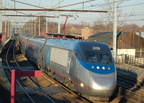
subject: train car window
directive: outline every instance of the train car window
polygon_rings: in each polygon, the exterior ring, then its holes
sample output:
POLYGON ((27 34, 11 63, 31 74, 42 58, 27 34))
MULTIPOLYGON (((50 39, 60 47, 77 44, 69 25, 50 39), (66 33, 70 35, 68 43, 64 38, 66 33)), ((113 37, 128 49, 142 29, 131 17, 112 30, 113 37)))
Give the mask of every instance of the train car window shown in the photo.
POLYGON ((88 62, 97 63, 98 62, 98 58, 96 54, 96 52, 86 52, 86 57, 88 62))

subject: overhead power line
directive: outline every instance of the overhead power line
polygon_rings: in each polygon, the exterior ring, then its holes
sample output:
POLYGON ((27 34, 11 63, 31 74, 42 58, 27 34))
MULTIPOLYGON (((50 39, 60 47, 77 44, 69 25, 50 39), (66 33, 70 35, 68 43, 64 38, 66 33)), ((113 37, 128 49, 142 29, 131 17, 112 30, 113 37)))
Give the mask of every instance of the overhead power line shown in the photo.
POLYGON ((34 5, 27 3, 19 1, 14 0, 10 0, 16 2, 27 5, 39 8, 46 9, 46 8, 35 5, 34 5))
POLYGON ((140 5, 144 5, 144 3, 140 3, 136 4, 133 4, 129 5, 119 6, 119 8, 126 7, 135 6, 140 5))
POLYGON ((56 16, 42 16, 30 15, 2 15, 5 16, 12 16, 25 17, 42 17, 55 18, 59 18, 56 16))
POLYGON ((107 13, 108 11, 92 10, 74 10, 60 9, 0 9, 2 11, 58 11, 71 12, 96 12, 107 13))
POLYGON ((60 8, 71 6, 81 4, 88 2, 95 1, 97 0, 87 0, 89 1, 85 1, 76 3, 63 6, 57 7, 60 8))
MULTIPOLYGON (((85 1, 71 4, 58 7, 55 8, 61 8, 71 6, 85 3, 93 1, 97 1, 95 0, 87 0, 89 1, 85 1)), ((19 1, 14 0, 10 0, 16 2, 27 5, 39 8, 46 9, 46 8, 34 5, 27 3, 19 1)))

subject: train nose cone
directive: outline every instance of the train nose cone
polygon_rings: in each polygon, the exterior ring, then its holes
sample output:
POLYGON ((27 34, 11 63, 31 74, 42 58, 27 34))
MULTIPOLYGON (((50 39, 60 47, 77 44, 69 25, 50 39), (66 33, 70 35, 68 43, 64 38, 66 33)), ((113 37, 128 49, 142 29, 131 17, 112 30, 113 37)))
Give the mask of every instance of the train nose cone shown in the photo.
POLYGON ((89 81, 89 87, 94 90, 110 90, 114 88, 115 88, 115 83, 116 85, 115 80, 115 79, 111 77, 91 77, 89 81))

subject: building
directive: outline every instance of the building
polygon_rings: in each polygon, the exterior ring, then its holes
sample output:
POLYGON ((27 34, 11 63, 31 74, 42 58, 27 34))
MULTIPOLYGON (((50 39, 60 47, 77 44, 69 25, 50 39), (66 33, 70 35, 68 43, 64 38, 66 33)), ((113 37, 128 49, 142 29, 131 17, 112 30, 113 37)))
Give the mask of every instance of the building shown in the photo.
MULTIPOLYGON (((123 56, 128 55, 134 58, 144 58, 144 38, 141 36, 136 34, 138 33, 135 32, 119 32, 117 35, 117 57, 123 58, 120 56, 125 55, 123 56)), ((112 51, 113 49, 113 32, 100 32, 98 33, 97 33, 93 35, 89 36, 90 37, 86 40, 89 41, 102 42, 108 44, 112 51)), ((142 62, 144 65, 144 60, 142 62)))
POLYGON ((86 27, 84 28, 82 28, 81 31, 81 35, 84 36, 85 39, 89 39, 87 38, 93 34, 93 29, 86 27))

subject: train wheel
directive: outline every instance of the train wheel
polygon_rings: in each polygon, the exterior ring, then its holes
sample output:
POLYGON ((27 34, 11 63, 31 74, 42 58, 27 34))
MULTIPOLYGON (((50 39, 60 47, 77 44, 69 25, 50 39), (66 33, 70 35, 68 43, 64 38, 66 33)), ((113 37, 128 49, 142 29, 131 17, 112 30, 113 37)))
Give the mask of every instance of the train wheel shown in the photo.
POLYGON ((49 71, 48 73, 51 77, 52 75, 52 71, 49 71))
POLYGON ((54 76, 54 72, 50 71, 49 74, 52 78, 56 78, 54 76))
POLYGON ((66 78, 65 77, 64 84, 68 87, 69 80, 66 78))
POLYGON ((75 87, 74 89, 74 85, 70 80, 68 83, 68 88, 72 89, 71 90, 76 92, 75 87))

